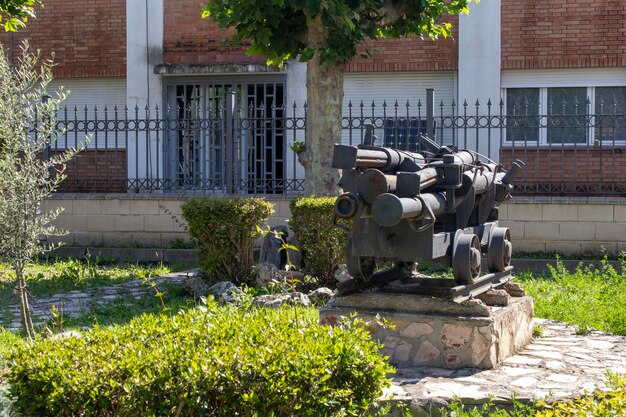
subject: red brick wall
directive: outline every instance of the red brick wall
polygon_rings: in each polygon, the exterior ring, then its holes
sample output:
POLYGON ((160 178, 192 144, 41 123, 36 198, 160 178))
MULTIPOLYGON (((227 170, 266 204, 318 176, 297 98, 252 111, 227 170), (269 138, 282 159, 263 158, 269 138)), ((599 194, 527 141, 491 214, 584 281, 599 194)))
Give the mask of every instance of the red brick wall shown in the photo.
POLYGON ((556 0, 502 0, 501 50, 502 58, 502 69, 586 68, 603 67, 626 67, 626 0, 574 0, 570 1, 556 0))
POLYGON ((511 166, 512 161, 519 159, 525 161, 526 169, 517 176, 514 182, 516 186, 522 188, 551 187, 555 187, 564 194, 573 194, 586 190, 586 187, 609 195, 612 186, 616 185, 623 188, 626 183, 626 148, 619 147, 604 149, 589 147, 563 148, 555 147, 543 147, 535 148, 529 147, 526 152, 520 148, 501 148, 500 153, 500 163, 506 167, 511 166))
POLYGON ((234 47, 226 46, 222 43, 234 31, 221 29, 210 19, 201 19, 201 1, 177 0, 165 0, 164 5, 164 62, 168 64, 202 64, 206 65, 215 64, 246 64, 255 63, 264 64, 266 59, 258 57, 249 57, 245 55, 245 45, 234 47))
POLYGON ((28 20, 26 27, 17 33, 0 33, 0 42, 6 48, 10 48, 13 59, 19 55, 19 47, 22 39, 29 39, 31 46, 42 50, 42 56, 49 57, 51 52, 56 52, 55 61, 57 65, 54 69, 54 75, 61 78, 78 77, 126 77, 126 0, 45 0, 45 7, 36 9, 37 19, 28 20))
POLYGON ((127 192, 127 153, 125 149, 120 149, 98 150, 88 149, 82 151, 71 161, 67 165, 66 173, 68 178, 60 185, 59 192, 127 192))
POLYGON ((453 37, 445 39, 441 38, 435 41, 426 38, 423 40, 416 36, 411 38, 395 39, 379 39, 368 42, 365 46, 360 48, 361 53, 368 48, 372 54, 369 58, 356 58, 348 64, 347 72, 379 72, 412 71, 458 70, 458 46, 455 39, 458 38, 458 17, 452 16, 448 20, 453 26, 453 37))
MULTIPOLYGON (((228 63, 243 64, 256 63, 263 64, 266 60, 261 57, 249 57, 245 55, 246 44, 236 47, 224 46, 223 41, 234 31, 221 29, 209 19, 201 19, 201 2, 190 5, 189 0, 165 0, 164 39, 164 61, 168 64, 223 64, 228 63)), ((369 42, 361 51, 367 48, 374 54, 368 59, 358 58, 349 63, 347 70, 353 72, 439 70, 453 70, 457 68, 457 46, 453 39, 442 39, 434 42, 429 39, 421 40, 418 36, 410 39, 385 39, 369 42)), ((455 27, 458 19, 453 17, 449 19, 455 27)))

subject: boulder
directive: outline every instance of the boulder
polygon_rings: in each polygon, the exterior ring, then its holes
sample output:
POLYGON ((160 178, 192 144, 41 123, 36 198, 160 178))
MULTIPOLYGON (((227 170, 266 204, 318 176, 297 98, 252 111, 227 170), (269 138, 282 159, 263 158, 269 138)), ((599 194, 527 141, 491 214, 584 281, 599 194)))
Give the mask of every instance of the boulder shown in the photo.
POLYGON ((280 250, 282 243, 281 238, 286 241, 288 237, 288 230, 286 226, 278 226, 271 228, 271 232, 265 235, 262 242, 259 263, 266 263, 274 265, 278 268, 282 269, 286 262, 286 256, 284 252, 280 250), (280 237, 276 236, 274 232, 279 233, 280 237))
POLYGON ((236 301, 242 294, 243 296, 243 291, 230 281, 221 281, 208 288, 207 293, 213 296, 216 301, 223 303, 232 303, 236 301))
POLYGON ((297 292, 295 293, 273 294, 261 295, 254 298, 252 303, 254 306, 265 307, 278 308, 284 304, 293 305, 300 305, 306 307, 312 305, 307 295, 297 292))
POLYGON ((330 299, 334 294, 332 290, 325 287, 321 287, 312 291, 308 295, 309 300, 314 304, 323 305, 327 304, 330 299))

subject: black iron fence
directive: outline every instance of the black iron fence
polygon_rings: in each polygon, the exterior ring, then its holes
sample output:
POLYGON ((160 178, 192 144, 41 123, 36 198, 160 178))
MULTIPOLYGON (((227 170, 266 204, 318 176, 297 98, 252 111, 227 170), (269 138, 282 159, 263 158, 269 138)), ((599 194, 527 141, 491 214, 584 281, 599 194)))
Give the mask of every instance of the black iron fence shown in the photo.
MULTIPOLYGON (((233 95, 218 106, 189 106, 173 109, 65 108, 58 112, 58 137, 51 151, 57 151, 89 141, 85 148, 67 168, 68 177, 60 192, 167 192, 243 194, 286 194, 302 192, 304 173, 292 148, 294 142, 305 142, 305 118, 314 116, 304 107, 238 106, 233 95)), ((552 106, 543 114, 527 103, 504 102, 434 104, 431 94, 426 103, 345 103, 342 122, 342 143, 356 145, 362 143, 367 125, 373 125, 378 145, 420 152, 419 134, 428 134, 440 144, 457 148, 474 150, 508 168, 513 160, 521 159, 526 165, 516 184, 518 194, 626 196, 626 127, 623 103, 593 106, 589 101, 583 104, 552 106)))

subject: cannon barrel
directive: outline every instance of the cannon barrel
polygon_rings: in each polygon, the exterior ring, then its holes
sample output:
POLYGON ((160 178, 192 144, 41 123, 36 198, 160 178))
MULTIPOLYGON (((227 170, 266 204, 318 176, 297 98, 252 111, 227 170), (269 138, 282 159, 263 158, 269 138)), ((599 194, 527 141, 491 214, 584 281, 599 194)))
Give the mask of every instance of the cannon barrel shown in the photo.
POLYGON ((374 168, 386 171, 393 171, 406 161, 417 167, 421 167, 426 164, 424 156, 421 154, 381 147, 360 147, 336 144, 335 145, 332 164, 333 168, 341 169, 374 168))
POLYGON ((382 226, 387 227, 391 227, 396 225, 403 219, 413 219, 418 220, 430 213, 436 216, 442 214, 445 209, 445 196, 440 193, 425 193, 416 198, 399 198, 396 195, 389 193, 379 195, 372 205, 372 215, 375 221, 382 226))

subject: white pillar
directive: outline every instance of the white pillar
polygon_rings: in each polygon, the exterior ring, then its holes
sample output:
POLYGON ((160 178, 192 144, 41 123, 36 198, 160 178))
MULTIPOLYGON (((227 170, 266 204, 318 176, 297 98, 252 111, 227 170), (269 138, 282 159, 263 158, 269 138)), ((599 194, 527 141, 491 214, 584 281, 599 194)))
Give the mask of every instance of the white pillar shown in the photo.
MULTIPOLYGON (((476 100, 480 103, 479 115, 487 115, 488 111, 487 104, 491 99, 491 115, 499 114, 499 103, 501 95, 501 4, 500 0, 485 0, 478 3, 471 2, 469 15, 463 15, 459 17, 459 25, 458 46, 459 50, 458 73, 458 113, 463 115, 463 102, 468 102, 467 114, 472 116, 476 115, 476 100)), ((478 138, 479 145, 478 151, 496 160, 499 159, 500 133, 498 128, 491 129, 489 141, 486 128, 479 129, 478 138)), ((467 139, 467 147, 473 149, 476 142, 476 129, 468 129, 469 133, 467 137, 460 138, 459 146, 463 147, 467 139)))
POLYGON ((295 141, 303 142, 305 134, 304 125, 304 105, 307 100, 307 88, 306 84, 307 64, 293 60, 286 63, 286 100, 287 118, 291 119, 295 117, 296 129, 291 128, 286 130, 287 149, 286 162, 286 174, 288 179, 304 179, 304 168, 297 162, 295 153, 288 147, 295 141), (296 107, 294 112, 294 103, 296 107))
MULTIPOLYGON (((129 118, 135 116, 135 108, 139 107, 139 119, 146 118, 146 106, 150 109, 153 118, 155 106, 162 107, 163 96, 161 76, 154 74, 154 66, 163 63, 163 18, 164 11, 163 0, 127 0, 126 9, 127 33, 127 47, 126 51, 127 65, 127 105, 129 109, 129 118)), ((129 133, 128 150, 128 176, 130 180, 137 178, 143 179, 148 178, 153 179, 162 178, 163 166, 161 158, 163 152, 157 152, 157 147, 162 147, 161 138, 157 144, 156 131, 148 135, 143 131, 137 135, 129 133)))

